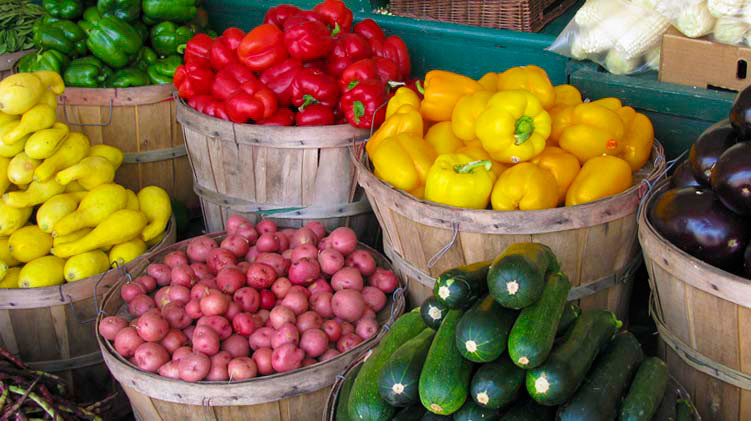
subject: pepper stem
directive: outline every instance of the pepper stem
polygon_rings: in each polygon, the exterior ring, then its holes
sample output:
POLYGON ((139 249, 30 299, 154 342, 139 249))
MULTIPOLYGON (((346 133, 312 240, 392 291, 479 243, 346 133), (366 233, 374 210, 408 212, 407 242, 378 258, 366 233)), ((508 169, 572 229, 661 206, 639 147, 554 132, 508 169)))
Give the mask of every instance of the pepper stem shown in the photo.
POLYGON ((335 26, 331 33, 331 36, 334 37, 341 33, 341 28, 338 23, 335 23, 335 26))
POLYGON ((360 101, 354 101, 353 104, 353 115, 355 123, 358 124, 360 123, 360 118, 364 116, 365 112, 365 108, 363 103, 360 101))
POLYGON ((419 93, 424 95, 425 94, 425 90, 423 86, 421 81, 418 80, 415 85, 419 93))
POLYGON ((352 80, 347 86, 347 91, 351 90, 359 84, 359 80, 352 80))
POLYGON ((186 48, 186 44, 180 44, 177 48, 177 53, 183 55, 186 48))
POLYGON ((516 121, 515 130, 515 145, 520 145, 524 143, 533 134, 535 129, 534 122, 532 118, 528 116, 523 116, 516 121))
POLYGON ((303 97, 304 101, 302 105, 299 107, 299 111, 303 111, 308 105, 315 104, 319 103, 319 101, 309 94, 305 94, 303 97))
POLYGON ((474 169, 480 167, 484 167, 486 171, 490 171, 492 167, 492 164, 490 160, 478 160, 474 161, 464 164, 459 164, 454 166, 454 172, 461 174, 465 174, 472 173, 474 169))

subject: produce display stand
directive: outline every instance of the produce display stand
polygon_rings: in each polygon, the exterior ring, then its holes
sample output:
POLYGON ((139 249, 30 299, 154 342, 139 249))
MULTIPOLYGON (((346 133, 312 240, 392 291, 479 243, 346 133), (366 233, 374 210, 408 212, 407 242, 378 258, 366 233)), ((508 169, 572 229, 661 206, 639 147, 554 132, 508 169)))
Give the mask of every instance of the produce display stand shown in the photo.
POLYGON ((30 54, 34 52, 34 50, 24 50, 18 52, 0 55, 0 80, 1 80, 13 73, 13 68, 16 62, 21 58, 26 55, 30 54))
MULTIPOLYGON (((402 288, 397 290, 376 317, 382 326, 378 335, 361 343, 356 347, 331 359, 287 373, 280 373, 239 382, 208 382, 190 383, 163 377, 139 370, 116 352, 112 344, 97 334, 97 339, 105 363, 128 395, 136 417, 139 421, 156 420, 201 420, 210 419, 220 421, 249 420, 311 421, 320 419, 330 387, 337 377, 353 360, 376 343, 378 339, 403 312, 406 307, 402 288)), ((124 304, 119 291, 129 278, 121 276, 113 288, 108 292, 97 320, 97 326, 105 315, 124 314, 124 304)), ((150 262, 159 260, 171 251, 187 249, 187 240, 163 249, 140 260, 128 271, 134 277, 142 273, 150 262)), ((387 269, 392 268, 387 260, 373 249, 361 245, 373 254, 378 265, 387 269)), ((219 242, 225 237, 225 233, 207 234, 219 242)))

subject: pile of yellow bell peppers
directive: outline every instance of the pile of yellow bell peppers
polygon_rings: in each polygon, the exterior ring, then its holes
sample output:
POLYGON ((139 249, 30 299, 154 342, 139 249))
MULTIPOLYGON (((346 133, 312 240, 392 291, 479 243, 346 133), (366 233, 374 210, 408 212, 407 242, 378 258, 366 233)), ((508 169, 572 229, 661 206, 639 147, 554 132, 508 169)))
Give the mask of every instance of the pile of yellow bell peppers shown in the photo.
POLYGON ((366 149, 377 177, 419 198, 456 207, 503 210, 536 210, 587 203, 624 191, 633 185, 633 173, 645 165, 650 156, 654 140, 654 130, 649 118, 613 97, 584 103, 580 92, 572 85, 553 86, 544 69, 531 65, 511 68, 501 73, 488 73, 478 80, 447 71, 434 70, 427 73, 424 82, 424 99, 408 87, 399 88, 387 105, 386 120, 367 142, 366 149))

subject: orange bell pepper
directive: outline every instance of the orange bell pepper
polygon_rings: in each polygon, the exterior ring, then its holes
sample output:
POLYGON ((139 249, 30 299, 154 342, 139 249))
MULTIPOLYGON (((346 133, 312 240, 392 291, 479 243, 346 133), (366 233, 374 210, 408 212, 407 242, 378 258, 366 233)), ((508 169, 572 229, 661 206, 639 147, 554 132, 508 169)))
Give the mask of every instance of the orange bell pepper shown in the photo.
POLYGON ((488 91, 493 92, 497 91, 498 79, 498 74, 494 72, 488 72, 479 79, 478 82, 484 89, 488 91))
POLYGON ((425 119, 436 122, 451 120, 452 112, 457 101, 463 96, 483 89, 481 85, 476 81, 466 76, 447 71, 439 70, 432 70, 426 74, 424 82, 424 98, 421 104, 420 111, 425 119))
POLYGON ((555 178, 558 188, 558 203, 562 204, 565 202, 567 190, 579 171, 581 167, 577 158, 573 155, 557 147, 552 146, 548 146, 541 154, 533 158, 531 162, 540 167, 549 170, 555 178))
POLYGON ((594 201, 623 192, 632 186, 633 179, 630 165, 624 160, 615 156, 604 155, 592 158, 585 163, 569 187, 566 197, 566 206, 573 206, 594 201))
POLYGON ((578 105, 582 103, 582 97, 580 92, 577 88, 572 85, 566 84, 554 86, 555 100, 554 106, 574 106, 578 105))
POLYGON ((628 162, 633 172, 637 171, 645 165, 651 155, 652 147, 654 143, 654 129, 650 120, 646 115, 637 112, 632 108, 627 106, 617 111, 626 126, 626 132, 623 139, 623 152, 618 156, 628 162))
POLYGON ((574 107, 570 125, 563 129, 558 140, 559 146, 577 157, 582 163, 594 157, 605 154, 612 155, 619 155, 623 149, 623 138, 625 134, 625 128, 621 117, 613 110, 597 103, 584 103, 574 107))

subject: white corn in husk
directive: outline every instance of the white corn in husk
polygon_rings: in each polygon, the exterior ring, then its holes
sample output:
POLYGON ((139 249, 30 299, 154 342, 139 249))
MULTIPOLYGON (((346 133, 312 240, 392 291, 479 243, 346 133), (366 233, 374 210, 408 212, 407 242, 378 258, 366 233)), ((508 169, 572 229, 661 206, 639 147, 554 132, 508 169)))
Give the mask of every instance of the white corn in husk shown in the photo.
POLYGON ((718 18, 725 17, 740 17, 747 2, 746 0, 707 0, 708 9, 712 15, 718 18))
POLYGON ((731 18, 718 18, 713 29, 713 37, 717 42, 734 45, 744 42, 747 34, 751 28, 745 23, 737 19, 731 18))
POLYGON ((674 23, 677 30, 686 36, 692 38, 697 38, 705 36, 711 33, 715 25, 716 21, 715 17, 710 12, 706 3, 702 1, 691 4, 686 7, 681 9, 674 23))

